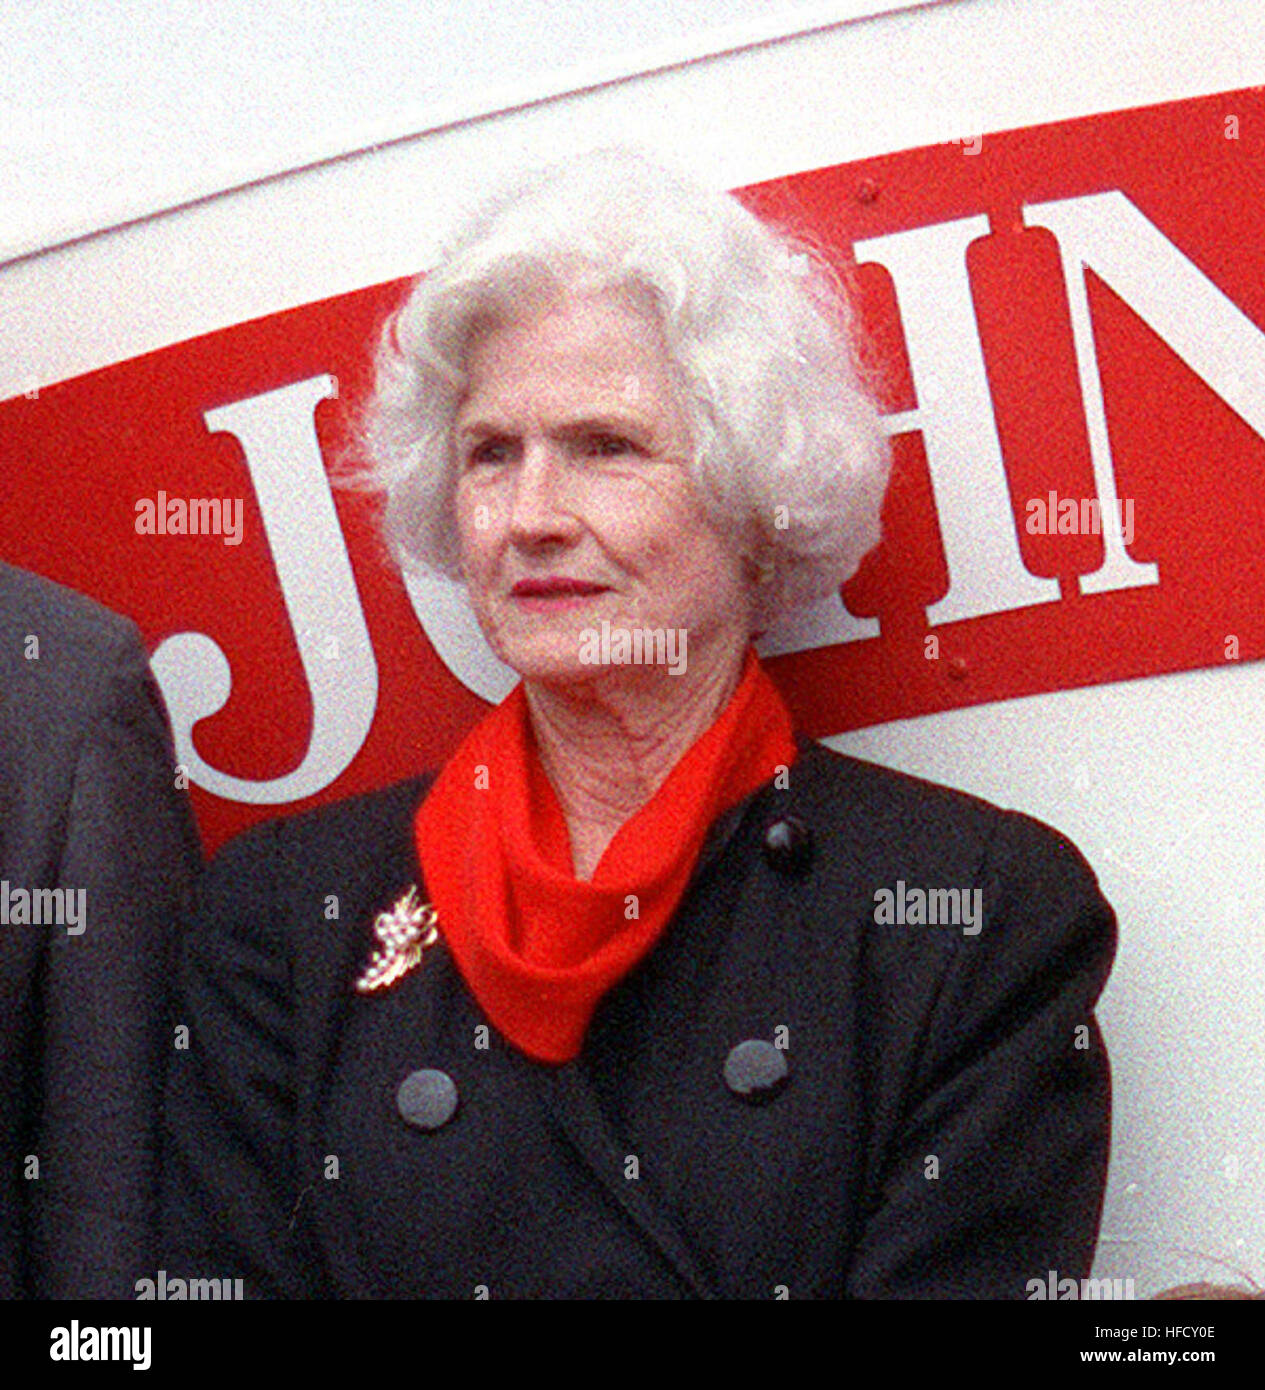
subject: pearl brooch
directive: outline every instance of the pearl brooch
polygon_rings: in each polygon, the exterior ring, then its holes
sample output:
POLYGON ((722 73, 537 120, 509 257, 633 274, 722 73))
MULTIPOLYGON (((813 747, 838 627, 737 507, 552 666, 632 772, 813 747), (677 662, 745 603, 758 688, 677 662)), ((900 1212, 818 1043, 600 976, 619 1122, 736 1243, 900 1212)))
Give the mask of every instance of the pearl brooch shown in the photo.
POLYGON ((438 940, 438 914, 432 904, 419 902, 417 886, 410 886, 406 894, 397 901, 389 911, 378 914, 374 924, 374 931, 379 943, 365 971, 355 982, 356 992, 369 993, 388 987, 421 963, 423 951, 438 940))

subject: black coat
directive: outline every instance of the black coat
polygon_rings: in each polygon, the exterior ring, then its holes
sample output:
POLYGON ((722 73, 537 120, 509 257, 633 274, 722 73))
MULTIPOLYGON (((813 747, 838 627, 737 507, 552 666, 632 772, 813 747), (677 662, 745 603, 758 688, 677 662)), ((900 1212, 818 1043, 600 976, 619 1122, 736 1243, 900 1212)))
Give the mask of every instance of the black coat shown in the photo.
POLYGON ((169 1077, 165 1213, 168 1275, 244 1278, 248 1297, 1024 1297, 1027 1280, 1089 1273, 1109 1156, 1109 1068, 1092 1012, 1114 953, 1114 917, 1085 861, 1064 837, 1026 816, 804 743, 788 789, 763 788, 717 831, 665 937, 599 1009, 579 1059, 559 1067, 530 1062, 489 1027, 440 941, 414 971, 378 996, 352 989, 370 953, 372 919, 420 879, 411 821, 426 784, 419 780, 255 830, 226 848, 207 875, 185 945, 180 1016, 192 1031, 169 1077), (875 924, 875 891, 911 887, 982 889, 983 928, 875 924), (459 1095, 453 1118, 431 1130, 404 1120, 396 1091, 420 1069, 445 1072, 459 1095), (788 1062, 788 1080, 744 1100, 725 1079, 726 1062, 738 1042, 763 1039, 756 1062, 788 1062), (769 825, 796 821, 806 853, 765 843, 769 825))
POLYGON ((165 712, 135 625, 74 592, 0 564, 0 882, 0 896, 56 889, 84 894, 85 920, 71 925, 17 923, 11 906, 0 929, 0 1297, 131 1297, 136 1279, 154 1272, 158 1129, 165 1059, 171 1049, 165 1009, 175 957, 175 929, 202 858, 187 797, 178 790, 165 712))

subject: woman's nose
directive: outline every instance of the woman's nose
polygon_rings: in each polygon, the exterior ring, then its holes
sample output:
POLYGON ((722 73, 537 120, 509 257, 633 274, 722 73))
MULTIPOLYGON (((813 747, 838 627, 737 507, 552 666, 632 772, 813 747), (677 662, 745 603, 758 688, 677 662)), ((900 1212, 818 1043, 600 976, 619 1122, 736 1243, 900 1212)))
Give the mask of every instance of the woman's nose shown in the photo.
POLYGON ((515 477, 511 516, 511 530, 515 540, 529 543, 570 534, 575 525, 575 518, 567 508, 569 489, 568 464, 563 452, 550 442, 527 442, 515 477))

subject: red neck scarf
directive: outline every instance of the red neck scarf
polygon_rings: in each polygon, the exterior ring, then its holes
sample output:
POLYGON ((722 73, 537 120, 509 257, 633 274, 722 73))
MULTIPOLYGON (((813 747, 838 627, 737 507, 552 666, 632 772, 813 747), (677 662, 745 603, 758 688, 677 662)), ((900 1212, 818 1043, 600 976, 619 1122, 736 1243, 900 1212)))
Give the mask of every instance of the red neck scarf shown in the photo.
POLYGON ((491 1021, 517 1049, 540 1061, 563 1064, 579 1054, 589 1022, 604 995, 650 951, 668 924, 693 874, 709 829, 722 814, 794 763, 797 754, 790 714, 750 647, 740 681, 726 708, 677 763, 653 797, 618 830, 588 882, 575 879, 566 819, 537 754, 522 682, 470 732, 436 780, 417 812, 414 832, 428 896, 437 910, 439 928, 461 974, 491 1021))

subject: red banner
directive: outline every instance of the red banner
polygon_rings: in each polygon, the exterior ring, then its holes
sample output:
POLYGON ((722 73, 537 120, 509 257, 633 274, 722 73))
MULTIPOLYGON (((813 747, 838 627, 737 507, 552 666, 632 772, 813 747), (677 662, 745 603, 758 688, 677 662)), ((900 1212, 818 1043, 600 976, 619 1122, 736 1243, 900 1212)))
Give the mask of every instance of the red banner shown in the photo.
MULTIPOLYGON (((817 735, 993 700, 1265 657, 1265 104, 1257 89, 952 143, 797 176, 743 192, 759 213, 808 227, 853 273, 895 443, 884 539, 836 603, 771 641, 769 665, 802 728, 817 735)), ((134 616, 151 645, 195 783, 195 802, 209 850, 250 821, 361 791, 440 764, 485 705, 437 655, 439 618, 417 610, 382 556, 367 498, 329 489, 324 470, 347 448, 347 414, 364 396, 374 330, 405 289, 398 282, 271 315, 0 404, 5 528, 0 554, 134 616)))

